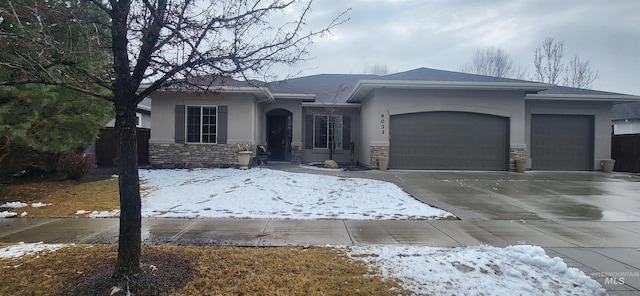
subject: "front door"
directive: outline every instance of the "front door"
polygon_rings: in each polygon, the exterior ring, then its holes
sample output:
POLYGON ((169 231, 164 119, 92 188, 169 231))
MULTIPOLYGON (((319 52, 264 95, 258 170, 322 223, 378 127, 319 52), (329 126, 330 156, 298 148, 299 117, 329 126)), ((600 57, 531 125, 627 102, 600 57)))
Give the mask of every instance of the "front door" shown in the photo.
POLYGON ((291 129, 291 115, 270 114, 267 118, 267 148, 271 154, 269 158, 271 160, 290 161, 291 129))

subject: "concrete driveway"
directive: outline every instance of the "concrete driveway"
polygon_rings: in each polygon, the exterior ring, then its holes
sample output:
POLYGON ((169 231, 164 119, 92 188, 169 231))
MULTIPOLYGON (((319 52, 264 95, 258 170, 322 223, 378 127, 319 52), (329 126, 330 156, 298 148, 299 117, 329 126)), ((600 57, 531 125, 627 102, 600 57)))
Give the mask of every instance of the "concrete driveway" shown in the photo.
POLYGON ((428 204, 450 212, 463 220, 471 221, 494 220, 545 220, 562 221, 581 220, 604 221, 640 221, 640 175, 621 173, 608 174, 600 172, 536 172, 530 171, 523 174, 512 172, 421 171, 401 171, 397 170, 383 171, 376 170, 339 172, 310 170, 294 166, 273 166, 273 168, 299 172, 378 179, 395 183, 417 198, 428 204))
POLYGON ((618 173, 608 174, 597 172, 529 172, 522 174, 507 172, 458 172, 389 171, 385 172, 369 171, 369 176, 393 182, 400 186, 419 199, 429 204, 451 212, 463 220, 586 220, 609 221, 640 221, 640 176, 618 173))

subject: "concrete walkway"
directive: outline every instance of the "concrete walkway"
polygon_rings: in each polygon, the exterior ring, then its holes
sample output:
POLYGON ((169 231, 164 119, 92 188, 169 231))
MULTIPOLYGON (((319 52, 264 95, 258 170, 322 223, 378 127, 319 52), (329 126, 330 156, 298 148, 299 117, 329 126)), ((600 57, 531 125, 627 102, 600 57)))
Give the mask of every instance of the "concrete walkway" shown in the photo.
MULTIPOLYGON (((483 244, 500 247, 518 244, 529 244, 544 247, 551 257, 562 257, 569 266, 576 267, 600 282, 612 295, 638 295, 640 291, 640 222, 611 222, 575 221, 557 222, 535 221, 477 221, 355 220, 303 220, 209 219, 144 219, 142 232, 143 242, 149 244, 232 245, 240 246, 343 245, 391 244, 422 245, 441 247, 453 247, 479 245, 483 244)), ((118 219, 83 219, 75 218, 53 219, 17 219, 0 219, 0 242, 90 243, 116 243, 118 234, 118 219)))

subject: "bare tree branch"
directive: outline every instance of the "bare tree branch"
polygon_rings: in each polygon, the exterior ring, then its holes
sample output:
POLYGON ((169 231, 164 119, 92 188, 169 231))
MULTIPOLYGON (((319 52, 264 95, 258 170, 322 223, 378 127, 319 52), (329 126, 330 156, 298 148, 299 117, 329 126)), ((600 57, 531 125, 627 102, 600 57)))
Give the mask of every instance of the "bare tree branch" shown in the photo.
POLYGON ((473 59, 469 62, 461 66, 460 70, 463 72, 498 77, 504 77, 506 78, 518 76, 518 69, 520 68, 502 48, 489 47, 487 48, 477 50, 473 59))
POLYGON ((590 66, 588 60, 583 61, 575 54, 565 67, 563 63, 564 53, 564 41, 555 39, 551 37, 547 37, 536 49, 534 59, 535 75, 534 80, 547 83, 556 84, 560 84, 566 86, 580 88, 591 88, 593 83, 598 77, 598 71, 593 71, 590 66))
POLYGON ((588 60, 583 61, 579 59, 578 55, 574 55, 567 66, 563 80, 563 84, 570 87, 590 89, 593 83, 598 77, 598 71, 593 71, 590 66, 588 60))
POLYGON ((564 70, 562 59, 564 55, 564 41, 558 41, 551 37, 546 37, 544 41, 536 48, 534 59, 535 75, 535 80, 542 82, 554 84, 559 83, 562 74, 564 70))

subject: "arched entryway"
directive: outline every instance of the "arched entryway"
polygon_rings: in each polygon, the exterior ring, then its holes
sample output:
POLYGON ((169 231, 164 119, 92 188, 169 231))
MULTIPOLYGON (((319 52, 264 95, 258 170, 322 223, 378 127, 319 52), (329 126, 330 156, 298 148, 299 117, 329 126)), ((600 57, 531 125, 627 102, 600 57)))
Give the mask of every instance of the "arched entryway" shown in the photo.
POLYGON ((268 149, 272 155, 268 156, 270 160, 283 161, 291 161, 292 124, 292 114, 290 111, 283 109, 275 109, 267 113, 267 141, 268 149))

